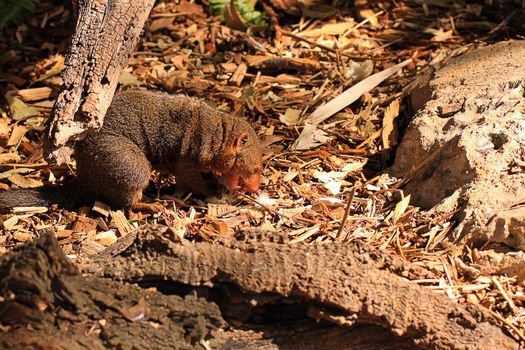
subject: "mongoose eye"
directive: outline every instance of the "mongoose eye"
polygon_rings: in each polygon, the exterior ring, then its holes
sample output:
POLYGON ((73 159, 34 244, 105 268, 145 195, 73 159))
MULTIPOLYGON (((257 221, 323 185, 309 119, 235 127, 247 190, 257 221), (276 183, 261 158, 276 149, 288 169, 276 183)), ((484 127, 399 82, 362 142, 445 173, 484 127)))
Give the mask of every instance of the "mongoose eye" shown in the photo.
POLYGON ((237 145, 238 149, 242 149, 246 148, 249 144, 250 138, 246 133, 242 133, 238 138, 236 142, 236 147, 237 145))

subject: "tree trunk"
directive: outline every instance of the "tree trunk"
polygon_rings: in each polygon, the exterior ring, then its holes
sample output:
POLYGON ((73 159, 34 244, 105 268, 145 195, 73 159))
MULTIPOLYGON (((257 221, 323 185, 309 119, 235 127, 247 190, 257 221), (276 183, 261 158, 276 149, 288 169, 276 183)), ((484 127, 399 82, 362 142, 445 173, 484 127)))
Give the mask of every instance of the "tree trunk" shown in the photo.
POLYGON ((79 0, 78 5, 78 19, 70 50, 65 60, 65 68, 63 72, 63 87, 59 94, 51 115, 51 121, 47 132, 43 150, 49 163, 59 165, 68 162, 72 151, 73 142, 83 138, 90 132, 97 130, 102 126, 104 116, 113 98, 121 71, 127 62, 129 54, 136 46, 142 29, 154 4, 154 0, 103 0, 97 1, 79 0))

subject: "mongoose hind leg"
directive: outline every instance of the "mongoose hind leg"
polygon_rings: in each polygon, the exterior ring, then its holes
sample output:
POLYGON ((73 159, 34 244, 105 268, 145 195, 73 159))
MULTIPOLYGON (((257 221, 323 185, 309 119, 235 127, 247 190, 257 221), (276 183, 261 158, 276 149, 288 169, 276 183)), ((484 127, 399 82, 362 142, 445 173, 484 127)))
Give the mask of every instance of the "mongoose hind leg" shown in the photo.
POLYGON ((140 148, 128 139, 122 136, 101 133, 90 136, 76 146, 77 173, 79 181, 86 186, 86 190, 92 193, 95 198, 105 202, 115 208, 130 208, 142 198, 142 192, 149 182, 151 171, 151 165, 140 148))

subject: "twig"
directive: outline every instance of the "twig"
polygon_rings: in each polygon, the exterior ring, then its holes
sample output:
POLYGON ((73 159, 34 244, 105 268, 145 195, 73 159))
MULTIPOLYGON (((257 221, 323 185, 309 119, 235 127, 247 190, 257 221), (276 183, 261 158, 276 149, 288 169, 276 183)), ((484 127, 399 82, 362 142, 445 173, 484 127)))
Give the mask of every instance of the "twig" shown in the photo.
POLYGON ((336 239, 339 238, 345 225, 347 221, 351 206, 354 197, 355 191, 355 187, 352 187, 352 188, 348 196, 347 203, 345 209, 344 215, 342 219, 341 224, 338 230, 336 235, 336 239))
MULTIPOLYGON (((347 37, 354 31, 358 29, 362 26, 369 22, 373 19, 385 13, 384 11, 380 11, 371 16, 366 18, 355 26, 346 31, 343 35, 343 37, 347 37)), ((351 44, 344 48, 344 49, 348 48, 351 44)))
POLYGON ((473 305, 475 305, 479 308, 485 311, 502 323, 507 326, 514 331, 521 341, 525 342, 525 335, 522 333, 520 329, 511 323, 499 314, 480 304, 473 303, 467 300, 467 302, 473 305))
POLYGON ((512 310, 515 313, 519 313, 519 311, 514 302, 509 296, 498 279, 494 276, 492 278, 493 285, 494 284, 500 293, 507 302, 509 306, 512 310))

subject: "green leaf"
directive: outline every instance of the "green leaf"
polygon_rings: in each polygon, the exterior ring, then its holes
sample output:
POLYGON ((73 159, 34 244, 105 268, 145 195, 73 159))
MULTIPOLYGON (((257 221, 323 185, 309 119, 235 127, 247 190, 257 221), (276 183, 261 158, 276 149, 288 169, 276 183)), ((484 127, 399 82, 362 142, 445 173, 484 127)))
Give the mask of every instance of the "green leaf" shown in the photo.
POLYGON ((40 0, 0 0, 0 30, 7 26, 9 24, 16 24, 22 21, 25 15, 29 14, 33 8, 40 0))
MULTIPOLYGON (((232 0, 238 13, 247 26, 258 25, 266 25, 266 15, 262 12, 255 10, 257 0, 232 0)), ((223 16, 223 12, 225 7, 229 5, 230 0, 209 0, 213 14, 223 16)))

